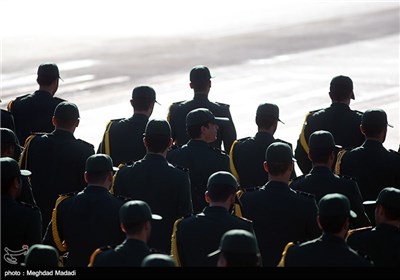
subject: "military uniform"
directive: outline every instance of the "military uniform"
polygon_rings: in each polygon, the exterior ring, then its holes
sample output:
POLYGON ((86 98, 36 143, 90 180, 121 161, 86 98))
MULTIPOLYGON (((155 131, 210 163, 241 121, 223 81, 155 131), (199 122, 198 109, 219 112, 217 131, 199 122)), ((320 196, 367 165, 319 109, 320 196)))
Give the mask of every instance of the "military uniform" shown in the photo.
POLYGON ((100 144, 97 152, 110 155, 115 167, 122 163, 133 162, 141 159, 146 155, 146 150, 143 141, 143 135, 147 123, 149 119, 145 114, 134 114, 131 118, 111 120, 108 124, 101 143, 100 144))
POLYGON ((21 158, 21 167, 32 171, 31 180, 33 194, 37 204, 41 209, 43 217, 43 229, 44 231, 51 218, 52 210, 59 194, 82 190, 86 185, 84 180, 85 164, 87 158, 94 154, 94 148, 91 144, 75 138, 73 134, 67 131, 61 130, 57 130, 48 134, 35 134, 30 136, 27 140, 24 151, 21 158))
POLYGON ((295 241, 303 241, 310 240, 319 236, 321 232, 318 227, 316 220, 317 214, 317 206, 314 198, 312 195, 292 190, 283 182, 271 181, 258 190, 246 192, 239 198, 242 205, 242 216, 253 221, 254 230, 257 237, 260 250, 264 266, 274 266, 278 265, 283 249, 288 242, 295 241))
POLYGON ((143 159, 121 168, 116 174, 114 179, 113 192, 116 194, 147 202, 153 211, 162 215, 163 219, 152 223, 152 232, 148 245, 163 252, 170 252, 170 239, 172 232, 173 225, 175 220, 187 214, 192 212, 189 176, 187 171, 169 164, 165 158, 161 155, 155 154, 147 154, 143 159))
POLYGON ((18 97, 14 100, 9 102, 8 107, 7 107, 14 117, 16 132, 18 138, 21 145, 25 143, 26 138, 33 132, 45 132, 49 133, 53 131, 54 127, 52 123, 52 117, 57 105, 65 100, 57 97, 53 97, 48 91, 38 90, 34 92, 34 93, 18 97))
MULTIPOLYGON (((269 145, 274 142, 282 142, 287 144, 292 148, 291 144, 282 140, 273 138, 273 135, 267 132, 259 132, 253 137, 249 137, 237 140, 234 142, 230 151, 230 168, 232 173, 237 179, 242 189, 251 188, 257 186, 261 186, 267 183, 268 179, 268 173, 264 170, 265 152, 269 145)), ((296 178, 295 172, 293 170, 292 178, 296 178)))
POLYGON ((61 195, 58 199, 54 208, 51 222, 48 227, 43 242, 45 244, 52 245, 62 253, 69 251, 68 258, 65 265, 70 266, 86 267, 89 263, 91 254, 98 248, 111 244, 115 245, 121 243, 124 239, 124 235, 120 228, 119 213, 120 208, 126 200, 122 198, 112 195, 106 188, 93 185, 89 185, 81 192, 74 194, 61 195))
POLYGON ((359 146, 364 142, 364 136, 360 130, 361 119, 362 117, 362 112, 351 110, 349 106, 343 103, 332 103, 330 107, 314 111, 309 112, 306 117, 297 144, 295 152, 295 156, 297 163, 303 174, 308 174, 312 167, 311 161, 308 158, 309 145, 308 143, 310 135, 317 130, 325 130, 330 132, 333 136, 336 144, 341 146, 344 148, 351 148, 359 146))
POLYGON ((110 246, 105 247, 97 249, 92 255, 90 259, 89 267, 140 267, 143 260, 147 255, 152 254, 150 249, 145 242, 137 239, 126 239, 123 243, 119 245, 114 248, 110 246))
POLYGON ((15 126, 14 119, 11 113, 5 110, 1 109, 1 120, 0 118, 1 123, 1 127, 3 128, 7 128, 15 132, 15 126))
POLYGON ((189 169, 192 199, 194 212, 199 213, 207 206, 204 196, 209 176, 218 171, 230 171, 229 166, 229 156, 224 152, 216 148, 212 147, 204 141, 200 140, 192 140, 180 148, 169 151, 167 155, 167 160, 172 163, 189 169))
POLYGON ((177 145, 181 146, 187 143, 190 139, 186 131, 186 115, 194 109, 201 108, 207 108, 217 117, 224 117, 229 119, 229 122, 223 125, 219 125, 217 140, 212 143, 213 147, 221 148, 222 141, 224 145, 224 150, 229 152, 231 145, 236 139, 236 130, 232 118, 228 104, 209 101, 207 96, 199 94, 195 94, 193 100, 176 102, 170 106, 167 119, 171 126, 172 133, 172 137, 177 145))
POLYGON ((310 173, 304 176, 301 176, 293 180, 290 186, 292 189, 314 194, 317 204, 324 195, 331 193, 339 193, 345 195, 349 200, 351 205, 351 209, 357 214, 357 218, 352 221, 352 228, 367 226, 371 224, 364 210, 363 201, 361 194, 356 181, 350 178, 340 177, 332 173, 332 172, 328 167, 318 166, 314 166, 310 173))
POLYGON ((17 268, 17 265, 24 261, 24 255, 27 251, 29 246, 41 242, 42 232, 42 224, 41 213, 38 207, 28 204, 18 202, 10 196, 6 194, 1 194, 1 227, 2 267, 17 268))
POLYGON ((288 244, 283 253, 283 258, 281 261, 280 266, 289 267, 368 267, 372 266, 370 262, 348 246, 345 241, 341 238, 329 233, 324 233, 322 236, 316 239, 297 245, 288 244))
POLYGON ((229 230, 234 229, 243 229, 253 233, 253 229, 252 222, 248 220, 231 215, 224 207, 213 206, 211 207, 206 207, 202 213, 195 215, 191 215, 176 221, 172 238, 172 253, 176 263, 183 267, 190 266, 216 266, 217 258, 208 258, 208 254, 218 249, 222 235, 229 230))
POLYGON ((369 256, 376 266, 382 267, 383 266, 398 267, 400 263, 400 231, 399 227, 383 223, 378 225, 374 228, 370 227, 363 228, 350 231, 347 238, 347 242, 350 247, 362 254, 369 256))

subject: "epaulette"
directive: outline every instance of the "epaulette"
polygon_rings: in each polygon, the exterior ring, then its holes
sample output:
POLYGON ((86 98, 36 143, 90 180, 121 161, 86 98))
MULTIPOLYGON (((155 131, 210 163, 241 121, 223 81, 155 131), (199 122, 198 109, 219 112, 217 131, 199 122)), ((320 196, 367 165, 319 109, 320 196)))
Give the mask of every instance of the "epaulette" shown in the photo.
POLYGON ((60 103, 65 101, 67 100, 57 97, 52 97, 56 100, 61 102, 60 103))
POLYGON ((237 216, 235 215, 233 216, 241 220, 251 224, 253 223, 253 221, 241 216, 237 216))
POLYGON ((353 110, 353 111, 362 115, 365 113, 362 112, 357 110, 353 110))
POLYGON ((324 109, 325 108, 322 108, 314 110, 308 112, 308 115, 311 115, 315 113, 324 109))
POLYGON ((355 181, 356 181, 358 180, 354 177, 349 176, 347 175, 343 175, 341 174, 337 176, 340 176, 338 177, 345 179, 355 181))
POLYGON ((101 247, 97 249, 91 254, 89 263, 88 267, 93 267, 94 262, 96 257, 103 252, 111 249, 115 249, 114 248, 113 246, 105 246, 101 247))
POLYGON ((293 182, 297 182, 305 178, 306 175, 303 174, 303 175, 298 176, 294 178, 289 181, 289 187, 293 182))
POLYGON ((20 204, 26 207, 37 210, 41 210, 40 209, 38 206, 31 204, 19 201, 18 201, 20 204))
POLYGON ((242 191, 245 192, 249 192, 256 191, 262 188, 262 186, 254 186, 256 187, 245 188, 241 188, 242 191))
POLYGON ((180 148, 180 146, 175 143, 173 143, 170 148, 170 150, 174 150, 180 148))
POLYGON ((400 153, 392 149, 389 149, 389 152, 393 153, 399 156, 400 156, 400 153))
POLYGON ((227 152, 219 148, 211 146, 209 146, 210 148, 211 149, 219 153, 229 155, 227 152))
POLYGON ((297 190, 294 190, 295 192, 306 197, 315 199, 315 195, 310 193, 305 192, 297 190))
POLYGON ((250 137, 246 137, 239 139, 238 139, 235 141, 242 142, 250 139, 253 137, 248 136, 250 137))
POLYGON ((22 95, 15 98, 14 100, 18 100, 28 96, 32 93, 27 93, 29 94, 22 95))
POLYGON ((128 201, 132 199, 132 198, 120 195, 117 195, 113 193, 111 194, 118 199, 125 201, 128 201))
POLYGON ((123 120, 125 118, 119 118, 117 119, 112 119, 109 121, 114 122, 115 122, 123 120))
POLYGON ((349 230, 346 237, 347 238, 352 235, 355 234, 360 233, 365 231, 369 231, 374 227, 370 226, 366 226, 368 227, 365 227, 349 230))
POLYGON ((214 102, 217 104, 221 106, 230 107, 230 105, 225 103, 218 102, 214 102))
POLYGON ((175 168, 179 169, 185 172, 188 172, 189 170, 189 168, 181 166, 181 165, 172 164, 175 168))
POLYGON ((94 145, 92 145, 92 144, 85 141, 81 139, 77 139, 78 141, 94 149, 94 145))
POLYGON ((72 192, 63 194, 59 194, 60 197, 71 197, 79 193, 79 191, 74 191, 76 192, 72 192))
POLYGON ((118 169, 124 168, 124 167, 133 165, 135 163, 132 161, 127 161, 129 162, 124 162, 119 164, 118 167, 118 169))
POLYGON ((181 217, 181 219, 184 219, 189 218, 195 216, 196 216, 196 214, 192 212, 193 213, 189 213, 181 217))

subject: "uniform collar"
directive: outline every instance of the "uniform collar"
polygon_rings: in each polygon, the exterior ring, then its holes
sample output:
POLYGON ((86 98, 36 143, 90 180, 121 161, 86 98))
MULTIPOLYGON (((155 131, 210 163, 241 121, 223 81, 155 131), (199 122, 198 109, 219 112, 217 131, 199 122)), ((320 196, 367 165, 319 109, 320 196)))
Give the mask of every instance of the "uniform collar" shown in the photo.
POLYGON ((383 145, 380 141, 374 140, 365 140, 365 141, 362 146, 368 148, 378 148, 383 147, 383 145))
POLYGON ((166 161, 165 157, 162 155, 154 153, 147 153, 144 158, 144 160, 153 160, 166 161))
POLYGON ((310 174, 333 174, 330 168, 329 168, 325 166, 315 166, 311 169, 310 174))
POLYGON ((202 140, 200 140, 190 139, 186 145, 190 147, 210 147, 210 145, 206 142, 202 140))
POLYGON ((332 103, 330 107, 334 109, 346 110, 350 110, 350 109, 349 105, 345 104, 346 103, 335 102, 333 103, 332 103))
POLYGON ((275 140, 272 134, 271 134, 268 132, 260 131, 256 133, 255 138, 256 140, 269 141, 273 141, 275 140))

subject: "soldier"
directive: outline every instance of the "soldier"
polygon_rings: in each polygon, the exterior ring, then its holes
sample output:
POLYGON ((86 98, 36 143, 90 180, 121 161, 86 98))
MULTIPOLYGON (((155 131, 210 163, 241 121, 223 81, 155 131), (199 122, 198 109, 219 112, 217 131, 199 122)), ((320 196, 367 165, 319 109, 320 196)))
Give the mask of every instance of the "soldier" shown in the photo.
POLYGON ((56 202, 51 221, 48 226, 47 231, 43 240, 44 244, 50 245, 58 249, 60 253, 68 252, 68 256, 64 264, 65 266, 76 267, 84 267, 88 266, 91 254, 97 248, 110 244, 114 245, 119 244, 124 240, 124 236, 120 228, 120 224, 118 215, 120 207, 124 204, 125 200, 121 198, 116 197, 109 192, 113 178, 113 165, 112 160, 108 155, 100 154, 96 154, 89 157, 86 162, 84 178, 88 185, 82 192, 60 195, 56 202))
POLYGON ((351 110, 349 106, 351 99, 355 99, 352 80, 346 76, 338 76, 333 78, 330 84, 330 90, 329 95, 332 101, 331 107, 326 108, 309 112, 306 117, 297 144, 295 152, 295 156, 298 165, 303 174, 308 174, 312 167, 311 162, 308 157, 309 145, 308 141, 309 137, 314 131, 321 130, 329 131, 333 136, 336 143, 344 148, 352 148, 363 144, 364 138, 359 129, 361 122, 362 112, 351 110))
POLYGON ((13 115, 9 112, 5 110, 1 109, 1 116, 0 120, 1 122, 1 126, 2 128, 6 128, 10 129, 15 132, 15 124, 13 115))
POLYGON ((148 244, 153 248, 165 253, 170 252, 171 237, 173 225, 175 220, 192 212, 192 208, 189 176, 187 170, 173 166, 166 159, 167 151, 172 144, 171 131, 168 121, 155 119, 148 122, 145 131, 144 142, 147 152, 146 156, 142 159, 131 164, 124 165, 115 175, 113 191, 116 194, 145 201, 156 212, 162 214, 163 220, 154 224, 154 227, 148 244))
POLYGON ((32 269, 51 269, 49 268, 56 269, 59 265, 59 256, 58 252, 54 247, 47 245, 40 244, 36 244, 31 246, 28 251, 25 257, 25 261, 22 265, 27 268, 32 269))
POLYGON ((119 211, 120 224, 121 230, 125 233, 126 237, 125 241, 114 248, 110 246, 99 248, 91 254, 89 267, 139 267, 146 256, 151 254, 151 250, 147 245, 152 229, 151 220, 162 220, 161 216, 153 214, 149 206, 146 202, 138 200, 131 200, 122 205, 119 211))
POLYGON ((144 267, 176 267, 176 264, 174 260, 171 256, 163 254, 155 253, 156 254, 151 254, 146 256, 143 260, 141 266, 144 267))
MULTIPOLYGON (((349 151, 343 150, 338 155, 335 171, 337 174, 341 174, 353 177, 357 180, 361 194, 364 200, 375 200, 381 190, 385 187, 392 187, 399 188, 400 184, 400 154, 393 150, 388 150, 382 145, 386 138, 388 123, 386 114, 383 110, 377 109, 370 109, 365 112, 362 119, 361 130, 365 137, 365 142, 360 146, 349 151)), ((371 207, 366 207, 366 211, 371 221, 374 222, 374 209, 371 207)))
POLYGON ((217 265, 219 267, 257 267, 262 266, 262 262, 260 253, 255 235, 245 230, 237 229, 233 229, 228 231, 222 236, 219 248, 218 250, 208 255, 209 257, 213 257, 214 255, 219 254, 217 265))
POLYGON ((221 238, 224 233, 231 229, 242 229, 254 233, 251 221, 231 215, 230 211, 235 200, 235 196, 238 186, 237 182, 234 176, 228 172, 220 171, 211 175, 208 180, 207 187, 204 197, 209 205, 200 214, 187 216, 176 221, 174 226, 174 230, 172 236, 172 255, 178 265, 183 267, 190 266, 216 266, 217 262, 216 258, 210 258, 206 255, 217 249, 221 238), (193 236, 197 236, 196 242, 193 242, 193 236))
POLYGON ((9 102, 7 107, 8 111, 12 113, 15 122, 16 134, 21 144, 24 144, 26 139, 31 133, 38 132, 52 132, 54 128, 54 124, 52 122, 52 117, 55 109, 58 104, 65 100, 54 96, 58 89, 60 76, 59 74, 59 70, 56 64, 42 64, 38 67, 36 80, 39 85, 39 89, 33 93, 21 96, 9 102))
POLYGON ((187 134, 185 120, 186 115, 191 111, 198 108, 208 108, 216 117, 224 117, 229 120, 222 125, 221 124, 217 139, 211 144, 215 147, 220 148, 223 141, 225 151, 229 152, 232 144, 236 138, 236 131, 230 111, 229 105, 222 103, 209 101, 208 97, 211 86, 211 79, 212 77, 208 68, 202 65, 199 65, 192 68, 190 72, 190 86, 193 90, 194 96, 192 100, 176 102, 170 106, 167 119, 171 125, 173 141, 177 146, 181 146, 187 143, 190 139, 187 134))
POLYGON ((269 176, 269 180, 267 184, 257 190, 244 192, 240 199, 242 206, 241 212, 244 217, 253 221, 254 230, 257 237, 259 246, 263 260, 262 261, 264 266, 276 266, 279 262, 281 254, 286 244, 291 241, 303 241, 310 240, 321 234, 316 222, 317 210, 317 206, 313 196, 306 193, 297 192, 289 188, 289 180, 294 167, 294 160, 290 146, 284 143, 279 142, 275 142, 268 147, 265 158, 264 167, 269 176))
POLYGON ((349 232, 347 239, 347 244, 355 250, 362 254, 368 255, 376 266, 398 267, 400 263, 400 191, 399 189, 388 187, 390 188, 384 188, 379 194, 376 201, 368 201, 368 203, 376 205, 375 214, 376 227, 367 227, 353 230, 349 232))
POLYGON ((346 243, 345 238, 349 228, 350 217, 356 218, 356 213, 351 210, 349 201, 346 196, 336 193, 331 193, 322 197, 318 204, 319 210, 318 218, 318 223, 323 232, 321 237, 295 246, 293 242, 287 244, 283 253, 279 266, 286 267, 326 267, 330 266, 339 267, 368 267, 372 264, 349 247, 346 243))
POLYGON ((193 207, 195 213, 201 212, 207 205, 204 199, 208 178, 215 172, 220 171, 229 171, 229 156, 224 152, 216 148, 210 146, 209 144, 215 141, 218 128, 216 121, 222 121, 223 119, 215 117, 210 110, 204 108, 201 108, 190 111, 186 117, 186 128, 191 139, 188 143, 179 148, 170 151, 167 155, 168 161, 172 163, 189 169, 193 207))
POLYGON ((129 118, 112 120, 108 123, 101 143, 100 144, 97 152, 107 154, 112 158, 115 166, 118 166, 122 163, 132 162, 144 158, 146 151, 143 141, 143 135, 147 123, 153 111, 154 105, 156 101, 156 93, 153 88, 144 85, 133 88, 132 97, 130 103, 133 108, 133 116, 129 118))
POLYGON ((75 104, 68 102, 63 102, 58 105, 54 111, 53 121, 55 128, 54 132, 43 134, 34 134, 28 137, 22 154, 20 163, 21 167, 32 171, 31 181, 33 194, 39 208, 41 209, 43 217, 43 233, 50 221, 54 204, 57 199, 59 194, 73 192, 82 190, 86 185, 84 178, 85 164, 87 158, 94 154, 94 147, 90 144, 74 137, 74 133, 79 124, 79 110, 75 104))
MULTIPOLYGON (((258 131, 255 137, 248 137, 237 140, 234 142, 230 151, 230 167, 231 171, 237 179, 242 189, 251 188, 264 185, 268 180, 268 178, 263 167, 265 152, 269 145, 274 142, 281 142, 286 143, 292 148, 291 144, 282 140, 273 138, 278 125, 278 121, 282 122, 279 118, 279 108, 276 104, 265 103, 258 106, 255 120, 258 128, 258 131)), ((292 178, 296 177, 294 169, 293 171, 292 178)))
POLYGON ((16 200, 21 190, 21 177, 29 176, 31 172, 27 170, 20 170, 17 162, 13 159, 9 157, 0 157, 1 173, 1 241, 2 263, 2 268, 17 268, 19 264, 24 261, 23 257, 28 250, 28 247, 41 241, 42 233, 42 225, 41 214, 39 208, 29 204, 18 202, 16 200))
MULTIPOLYGON (((19 156, 21 153, 23 148, 19 145, 18 140, 16 136, 12 130, 5 128, 0 128, 1 132, 1 157, 9 157, 13 158, 18 162, 19 156)), ((36 202, 33 196, 32 189, 28 176, 21 176, 21 192, 16 198, 17 201, 24 202, 29 204, 36 205, 36 202)))
POLYGON ((350 227, 355 228, 365 226, 369 226, 370 222, 365 212, 362 197, 356 181, 352 178, 340 177, 332 173, 331 167, 335 158, 335 149, 340 148, 336 145, 333 137, 330 132, 321 130, 311 134, 309 140, 309 157, 312 162, 313 167, 309 174, 301 176, 293 180, 290 186, 292 189, 310 193, 314 195, 317 202, 325 195, 331 193, 339 193, 344 195, 349 199, 351 208, 357 214, 357 218, 350 221, 351 222, 350 227))

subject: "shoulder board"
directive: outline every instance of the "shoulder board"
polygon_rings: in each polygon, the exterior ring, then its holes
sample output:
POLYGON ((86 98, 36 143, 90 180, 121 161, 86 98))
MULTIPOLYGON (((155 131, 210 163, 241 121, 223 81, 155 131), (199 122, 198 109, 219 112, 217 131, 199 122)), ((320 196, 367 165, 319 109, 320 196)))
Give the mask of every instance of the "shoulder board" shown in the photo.
POLYGON ((341 178, 349 180, 356 181, 358 180, 354 177, 349 176, 345 175, 337 175, 341 178))
POLYGON ((238 217, 240 216, 232 215, 235 217, 241 220, 251 224, 253 223, 253 221, 243 217, 238 217))
POLYGON ((241 189, 244 193, 249 192, 256 191, 262 188, 262 186, 254 186, 256 187, 245 188, 241 188, 241 189))
POLYGON ((116 198, 124 201, 128 201, 132 199, 133 198, 126 197, 126 196, 111 194, 116 198))
POLYGON ((371 226, 367 226, 369 227, 365 227, 349 230, 347 234, 347 238, 352 235, 355 234, 363 232, 370 231, 373 227, 371 226))
POLYGON ((53 98, 61 103, 62 102, 67 101, 67 100, 57 97, 53 97, 53 98))
POLYGON ((315 110, 309 111, 308 115, 311 115, 319 111, 325 109, 323 108, 319 108, 321 109, 317 109, 315 110))
POLYGON ((30 95, 30 93, 16 97, 14 101, 21 99, 30 95))
POLYGON ((89 263, 88 267, 92 267, 96 257, 98 255, 105 251, 112 249, 113 249, 113 246, 105 246, 98 248, 91 254, 89 263))
POLYGON ((365 113, 362 112, 357 110, 353 110, 353 111, 358 113, 362 115, 365 113))
POLYGON ((125 119, 123 118, 117 118, 119 119, 113 119, 109 121, 111 122, 115 122, 125 119))
POLYGON ((40 210, 40 208, 38 206, 31 204, 23 202, 19 202, 20 204, 26 207, 31 208, 36 210, 40 210))
POLYGON ((101 250, 101 252, 104 252, 105 251, 114 249, 116 246, 106 245, 108 246, 103 246, 97 249, 101 250))
POLYGON ((77 139, 78 141, 88 146, 89 146, 94 149, 94 145, 91 144, 81 139, 77 139))
POLYGON ((194 213, 189 213, 180 218, 183 219, 184 219, 196 216, 196 214, 194 213))
POLYGON ((281 139, 275 139, 275 142, 279 142, 287 144, 291 147, 292 147, 292 144, 289 142, 285 141, 281 139))
POLYGON ((214 102, 217 104, 221 106, 229 107, 231 105, 223 103, 219 102, 214 102))
POLYGON ((291 182, 294 182, 302 179, 305 178, 306 175, 303 174, 303 175, 298 176, 292 179, 291 178, 291 182))
POLYGON ((253 137, 248 136, 250 137, 246 137, 239 139, 235 140, 239 142, 245 141, 252 138, 253 137))
POLYGON ((400 153, 394 150, 390 149, 389 148, 389 152, 390 152, 399 156, 400 156, 400 153))
POLYGON ((129 161, 129 162, 120 163, 118 166, 118 169, 124 168, 124 167, 133 165, 135 163, 133 161, 129 161))
POLYGON ((210 148, 211 149, 219 153, 228 155, 229 154, 225 151, 215 147, 211 146, 209 146, 210 148))
POLYGON ((296 193, 302 195, 306 197, 313 198, 315 199, 315 195, 314 195, 310 193, 305 192, 297 190, 294 190, 296 193))
POLYGON ((58 196, 65 197, 71 197, 79 193, 79 191, 75 191, 77 192, 73 192, 62 194, 61 194, 58 196))
POLYGON ((188 172, 190 170, 187 168, 179 165, 173 164, 172 164, 175 168, 179 169, 185 172, 188 172))

